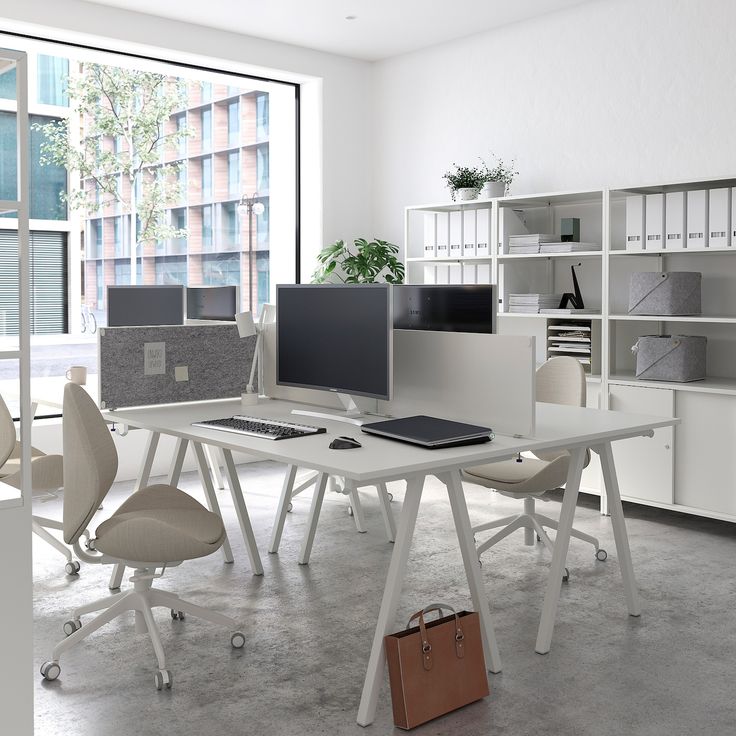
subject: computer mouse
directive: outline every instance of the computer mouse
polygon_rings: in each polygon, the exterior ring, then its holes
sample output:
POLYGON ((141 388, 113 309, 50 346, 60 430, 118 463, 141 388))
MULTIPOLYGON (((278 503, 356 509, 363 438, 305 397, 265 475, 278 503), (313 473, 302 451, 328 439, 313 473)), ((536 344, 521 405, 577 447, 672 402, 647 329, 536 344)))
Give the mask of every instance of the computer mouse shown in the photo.
POLYGON ((354 449, 362 447, 361 443, 353 438, 345 436, 341 436, 334 439, 329 445, 329 449, 336 449, 340 450, 349 449, 354 449))

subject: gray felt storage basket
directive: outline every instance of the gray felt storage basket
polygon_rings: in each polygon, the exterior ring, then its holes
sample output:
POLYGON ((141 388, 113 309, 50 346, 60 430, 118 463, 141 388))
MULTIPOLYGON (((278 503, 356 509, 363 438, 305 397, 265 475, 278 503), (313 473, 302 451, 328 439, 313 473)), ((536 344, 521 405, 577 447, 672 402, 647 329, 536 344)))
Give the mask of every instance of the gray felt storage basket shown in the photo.
POLYGON ((631 275, 629 295, 629 314, 674 315, 697 315, 701 313, 701 284, 702 274, 698 272, 638 272, 631 275))
POLYGON ((680 382, 686 382, 705 379, 706 375, 706 350, 707 338, 703 336, 670 335, 658 336, 640 336, 632 349, 636 356, 636 377, 645 380, 658 380, 680 382))

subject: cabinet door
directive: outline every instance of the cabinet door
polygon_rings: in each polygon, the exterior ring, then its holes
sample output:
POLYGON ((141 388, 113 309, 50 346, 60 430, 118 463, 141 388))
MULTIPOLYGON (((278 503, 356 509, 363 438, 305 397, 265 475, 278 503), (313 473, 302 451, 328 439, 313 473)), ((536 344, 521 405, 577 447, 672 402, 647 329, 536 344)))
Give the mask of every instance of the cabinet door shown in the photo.
MULTIPOLYGON (((672 426, 655 430, 653 438, 644 437, 632 438, 613 443, 613 452, 621 496, 633 500, 645 500, 668 504, 673 503, 674 433, 672 426)), ((609 408, 616 411, 670 417, 674 416, 674 390, 666 389, 611 385, 609 389, 609 408)))

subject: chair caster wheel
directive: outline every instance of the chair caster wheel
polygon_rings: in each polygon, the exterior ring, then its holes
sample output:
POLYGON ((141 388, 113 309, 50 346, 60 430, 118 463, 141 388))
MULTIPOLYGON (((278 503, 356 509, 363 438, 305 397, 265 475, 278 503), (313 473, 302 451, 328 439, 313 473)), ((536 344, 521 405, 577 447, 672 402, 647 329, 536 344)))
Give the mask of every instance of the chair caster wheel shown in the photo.
POLYGON ((78 619, 67 620, 63 625, 63 630, 66 636, 70 636, 80 629, 81 629, 82 625, 81 621, 78 619))
POLYGON ((155 684, 157 690, 167 689, 171 689, 172 683, 172 676, 170 670, 159 670, 155 675, 155 684))
POLYGON ((394 497, 392 493, 390 492, 388 492, 388 498, 389 502, 392 502, 394 499, 394 497))
POLYGON ((245 636, 240 632, 235 632, 231 637, 231 646, 236 649, 243 648, 245 643, 245 636))
POLYGON ((170 614, 171 612, 171 618, 174 620, 185 620, 185 612, 181 611, 178 611, 174 609, 171 609, 170 614))
POLYGON ((563 578, 562 576, 562 581, 566 583, 569 582, 569 576, 570 576, 568 568, 565 568, 564 571, 563 578))
POLYGON ((293 508, 293 503, 289 502, 289 503, 287 506, 287 512, 292 512, 293 508))
POLYGON ((75 575, 79 573, 81 566, 79 562, 75 560, 70 561, 65 564, 65 573, 68 575, 75 575))
POLYGON ((347 511, 348 511, 348 515, 352 517, 354 514, 353 509, 351 505, 349 505, 347 511))
POLYGON ((595 556, 598 561, 605 561, 607 558, 607 551, 603 549, 600 549, 596 550, 595 556))
POLYGON ((56 662, 51 661, 43 663, 40 669, 40 672, 45 680, 50 681, 56 680, 59 676, 61 671, 59 664, 56 662))

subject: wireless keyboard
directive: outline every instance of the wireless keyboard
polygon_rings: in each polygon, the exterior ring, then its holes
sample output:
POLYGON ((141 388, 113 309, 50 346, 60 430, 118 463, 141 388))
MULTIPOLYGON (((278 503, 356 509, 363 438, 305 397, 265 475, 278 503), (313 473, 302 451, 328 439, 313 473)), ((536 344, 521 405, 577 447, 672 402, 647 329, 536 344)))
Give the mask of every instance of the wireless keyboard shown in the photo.
POLYGON ((193 423, 193 426, 215 429, 261 438, 275 440, 287 439, 327 432, 325 428, 296 424, 279 420, 273 420, 247 416, 236 415, 227 418, 208 420, 193 423))

